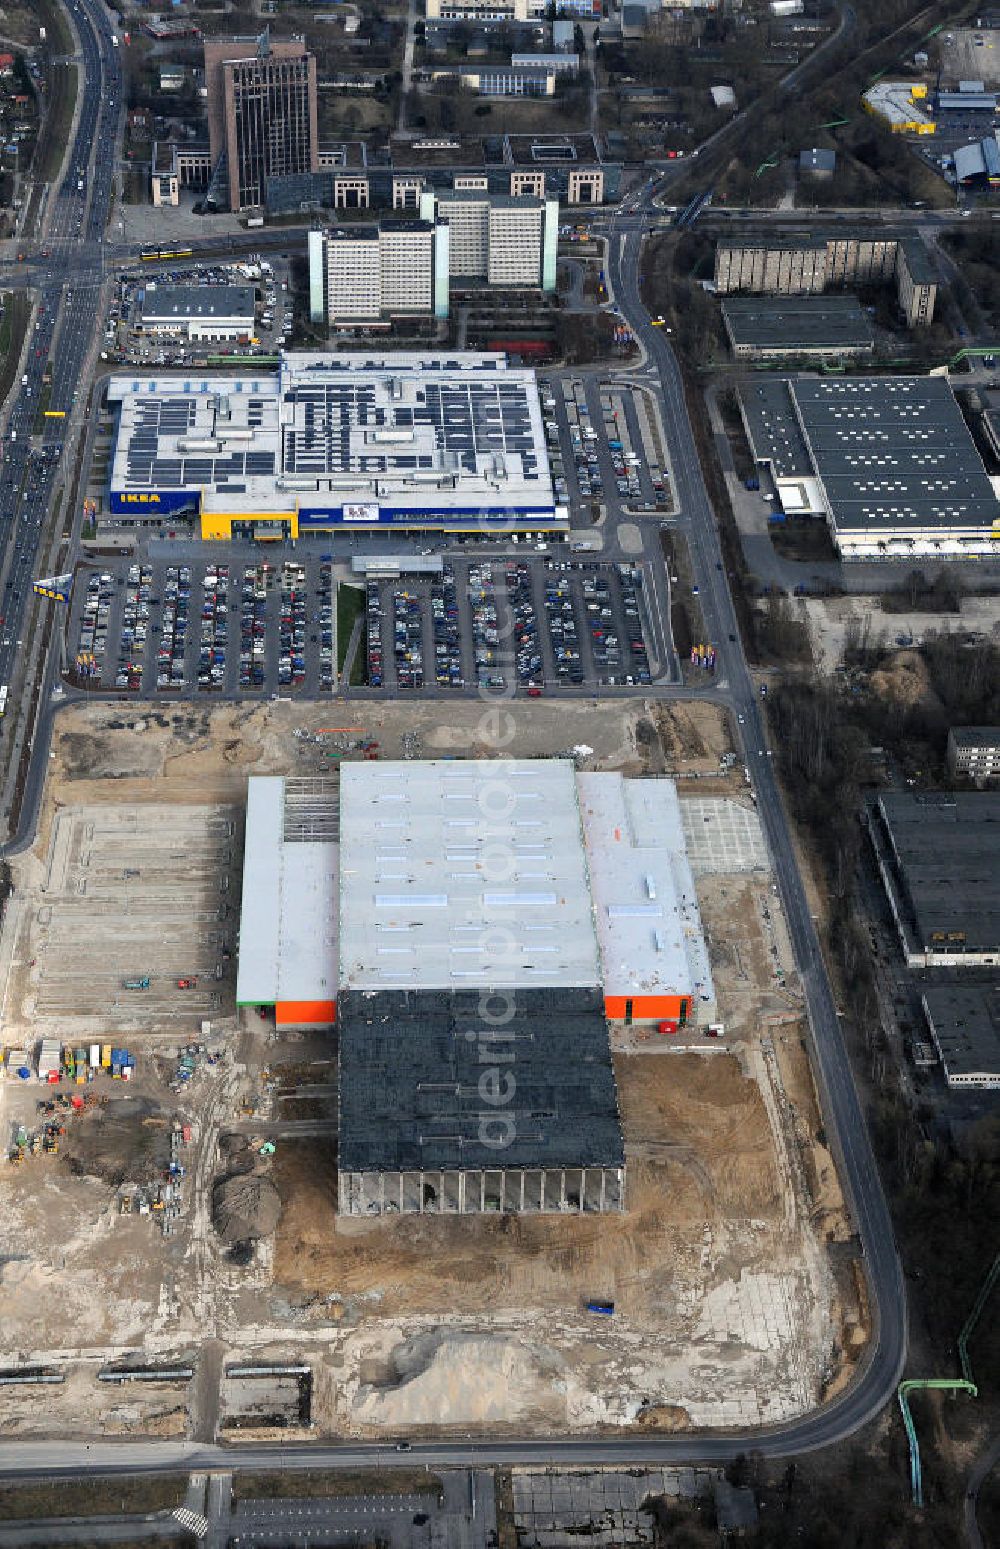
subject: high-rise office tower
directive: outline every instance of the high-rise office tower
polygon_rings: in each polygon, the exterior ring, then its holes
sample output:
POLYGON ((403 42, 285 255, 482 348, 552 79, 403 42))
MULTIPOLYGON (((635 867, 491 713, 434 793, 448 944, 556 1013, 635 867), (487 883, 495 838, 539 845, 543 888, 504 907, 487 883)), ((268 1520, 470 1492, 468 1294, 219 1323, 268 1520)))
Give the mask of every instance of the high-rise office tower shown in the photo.
POLYGON ((261 206, 266 202, 267 179, 272 176, 312 173, 318 170, 317 87, 315 58, 305 50, 304 39, 271 40, 267 29, 257 38, 206 39, 204 44, 207 108, 213 185, 209 196, 225 191, 232 211, 261 206))

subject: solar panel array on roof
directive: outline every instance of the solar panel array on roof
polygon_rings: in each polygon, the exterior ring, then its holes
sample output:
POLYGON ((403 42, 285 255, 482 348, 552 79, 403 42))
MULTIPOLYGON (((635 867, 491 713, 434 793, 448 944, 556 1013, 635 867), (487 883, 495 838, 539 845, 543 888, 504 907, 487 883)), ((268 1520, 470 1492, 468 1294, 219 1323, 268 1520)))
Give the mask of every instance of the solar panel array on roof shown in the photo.
POLYGON ((352 470, 375 474, 446 466, 445 458, 454 458, 448 466, 476 475, 482 459, 497 453, 517 456, 525 479, 537 478, 539 466, 531 418, 523 382, 458 380, 443 384, 431 382, 412 395, 413 401, 379 403, 374 388, 351 382, 304 386, 295 389, 296 424, 284 430, 284 465, 290 474, 333 474, 352 470), (361 444, 351 432, 368 429, 400 433, 401 448, 365 440, 361 444))
POLYGON ((393 520, 471 511, 566 523, 567 512, 556 508, 535 377, 529 370, 509 370, 504 356, 453 352, 446 355, 400 352, 389 355, 283 355, 280 370, 271 378, 111 379, 109 396, 122 402, 111 479, 112 495, 159 488, 186 490, 200 497, 202 511, 305 511, 305 520, 332 517, 353 502, 391 511, 393 520))
POLYGON ((235 478, 274 475, 276 458, 272 450, 253 450, 252 444, 226 447, 212 451, 198 443, 197 437, 209 443, 215 431, 215 424, 199 424, 199 412, 205 400, 192 397, 141 398, 136 403, 133 428, 127 439, 123 486, 130 489, 193 488, 207 484, 224 484, 235 478), (185 437, 194 443, 191 455, 183 453, 185 437))

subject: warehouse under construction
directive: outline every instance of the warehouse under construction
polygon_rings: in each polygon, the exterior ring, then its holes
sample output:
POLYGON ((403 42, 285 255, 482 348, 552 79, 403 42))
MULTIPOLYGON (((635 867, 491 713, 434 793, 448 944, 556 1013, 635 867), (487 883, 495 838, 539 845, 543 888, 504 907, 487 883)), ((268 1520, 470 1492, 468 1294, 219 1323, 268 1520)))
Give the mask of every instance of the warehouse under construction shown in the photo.
POLYGON ((658 1022, 665 1032, 715 1019, 714 990, 675 788, 670 780, 628 780, 615 773, 578 773, 569 760, 347 763, 335 781, 253 777, 249 782, 237 1002, 273 1009, 278 1028, 339 1027, 339 1208, 341 1213, 619 1210, 624 1208, 624 1153, 606 1021, 658 1022))

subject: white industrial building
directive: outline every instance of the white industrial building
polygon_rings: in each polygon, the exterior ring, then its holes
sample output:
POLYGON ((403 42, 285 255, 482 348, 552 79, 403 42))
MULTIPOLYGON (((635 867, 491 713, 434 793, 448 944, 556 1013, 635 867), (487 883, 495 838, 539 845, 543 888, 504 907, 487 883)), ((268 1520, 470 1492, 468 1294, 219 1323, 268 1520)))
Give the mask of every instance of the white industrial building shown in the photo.
POLYGON ((414 527, 451 531, 485 531, 492 522, 526 532, 566 531, 569 513, 555 498, 536 379, 532 370, 510 368, 503 354, 370 352, 353 354, 283 353, 278 370, 261 369, 228 376, 149 377, 131 373, 109 379, 108 397, 119 408, 110 475, 110 510, 117 516, 174 518, 181 512, 199 521, 202 538, 290 535, 348 525, 356 531, 414 527))
POLYGON ((612 773, 579 773, 577 784, 596 929, 600 952, 606 1013, 615 1020, 679 1019, 678 986, 683 983, 691 997, 691 1011, 702 1022, 711 1022, 715 1009, 712 976, 692 871, 688 857, 676 785, 667 779, 629 780, 612 773))
POLYGON ((341 995, 392 992, 455 992, 501 988, 597 991, 607 1016, 615 1020, 711 1024, 716 1012, 713 982, 675 786, 670 780, 627 780, 615 773, 577 773, 569 760, 426 761, 342 764, 339 782, 254 777, 249 781, 238 1003, 275 1006, 278 1025, 331 1024, 341 995))
POLYGON ((338 814, 326 781, 255 776, 248 781, 237 994, 239 1005, 276 1007, 279 1021, 302 1026, 328 1026, 333 1020, 337 989, 338 939, 338 814))
POLYGON ((249 782, 237 990, 238 1004, 273 1009, 277 1028, 338 1027, 338 1210, 344 1215, 617 1212, 625 1205, 625 1161, 607 1020, 661 1021, 663 1032, 716 1030, 712 982, 674 786, 667 780, 627 780, 615 773, 578 774, 570 761, 498 759, 342 763, 337 779, 251 778, 249 782))
POLYGON ((600 973, 573 767, 569 762, 503 760, 343 765, 341 773, 341 984, 346 989, 366 991, 404 986, 422 989, 459 989, 488 986, 597 987, 600 973))

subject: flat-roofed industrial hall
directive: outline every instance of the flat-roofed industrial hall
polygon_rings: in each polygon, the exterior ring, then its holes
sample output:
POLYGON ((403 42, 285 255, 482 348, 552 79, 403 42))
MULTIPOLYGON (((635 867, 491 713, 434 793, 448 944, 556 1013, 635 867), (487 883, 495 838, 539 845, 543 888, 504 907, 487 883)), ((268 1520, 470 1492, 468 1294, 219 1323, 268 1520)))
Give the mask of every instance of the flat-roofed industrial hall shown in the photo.
POLYGON ((764 469, 786 514, 824 517, 841 558, 850 561, 981 559, 1000 557, 1000 500, 948 381, 942 377, 841 376, 744 382, 737 393, 753 459, 764 469))
POLYGON ((882 878, 907 963, 913 968, 1000 966, 1000 794, 993 792, 887 792, 878 797, 870 816, 869 828, 882 878))
POLYGON ((570 760, 533 760, 450 760, 346 764, 329 780, 260 777, 249 780, 237 1001, 273 1009, 277 1028, 336 1027, 339 1044, 339 1207, 342 1213, 612 1210, 624 1209, 625 1165, 607 1020, 709 1026, 715 1015, 714 988, 675 787, 666 779, 628 780, 615 773, 578 773, 570 760))

